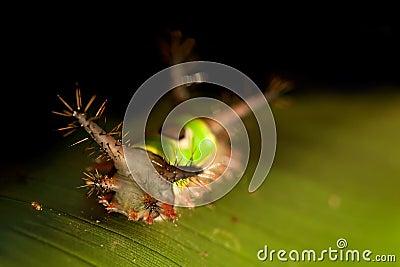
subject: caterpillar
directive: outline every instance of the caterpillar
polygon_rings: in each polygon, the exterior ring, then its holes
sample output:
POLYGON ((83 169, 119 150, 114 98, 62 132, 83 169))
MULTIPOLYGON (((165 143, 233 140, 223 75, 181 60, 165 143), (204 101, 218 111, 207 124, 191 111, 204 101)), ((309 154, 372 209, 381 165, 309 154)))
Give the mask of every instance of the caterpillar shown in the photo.
MULTIPOLYGON (((200 198, 210 182, 216 181, 226 171, 232 152, 223 140, 227 138, 226 134, 220 125, 203 118, 192 119, 184 128, 185 136, 182 140, 167 139, 172 149, 165 151, 160 145, 160 136, 149 137, 145 145, 128 145, 122 142, 121 131, 122 123, 120 123, 111 130, 107 132, 96 123, 102 116, 106 108, 107 100, 102 103, 93 116, 88 114, 96 96, 91 97, 85 106, 82 102, 81 92, 78 87, 75 92, 76 105, 71 105, 59 95, 56 95, 65 108, 61 111, 52 111, 53 114, 73 119, 66 127, 59 128, 60 131, 67 131, 63 136, 67 136, 79 128, 83 128, 89 136, 73 144, 78 144, 88 140, 93 140, 101 152, 97 158, 109 163, 111 167, 105 170, 95 166, 91 170, 83 172, 84 185, 79 187, 88 189, 87 195, 95 195, 108 212, 115 212, 125 215, 129 220, 140 221, 151 224, 155 221, 178 220, 176 207, 183 203, 185 207, 192 205, 193 196, 200 198), (204 155, 194 150, 205 137, 218 144, 218 152, 213 158, 213 162, 204 168, 201 161, 207 158, 215 151, 211 149, 204 155), (193 143, 186 149, 176 151, 176 143, 188 141, 184 139, 189 138, 193 143), (127 155, 137 163, 134 170, 128 168, 126 160, 127 155), (200 136, 199 141, 195 138, 200 136)), ((271 101, 292 85, 274 78, 265 94, 266 99, 271 101)), ((239 103, 232 108, 242 118, 251 112, 248 107, 249 103, 239 103)), ((232 118, 227 118, 222 114, 219 119, 229 122, 232 118)), ((258 99, 250 100, 256 103, 258 99)))
POLYGON ((147 150, 142 147, 127 146, 123 147, 120 130, 122 123, 118 124, 115 128, 107 132, 96 123, 103 115, 107 101, 104 101, 93 116, 88 115, 89 109, 94 101, 94 95, 83 108, 80 88, 76 88, 76 106, 73 107, 59 95, 57 96, 66 109, 61 112, 52 111, 52 113, 60 116, 72 118, 73 122, 57 130, 64 131, 69 130, 64 136, 69 135, 81 126, 90 136, 72 144, 75 145, 91 139, 99 146, 101 153, 98 158, 102 158, 111 163, 112 167, 107 173, 103 173, 96 168, 88 172, 83 172, 85 184, 79 187, 89 187, 88 195, 96 194, 99 204, 104 205, 107 211, 120 213, 135 221, 143 221, 148 224, 152 224, 154 220, 176 220, 177 216, 174 205, 174 186, 179 189, 191 183, 201 184, 201 178, 213 178, 214 174, 195 166, 178 166, 169 162, 162 156, 154 153, 154 146, 149 145, 147 150), (125 156, 127 152, 134 155, 136 160, 143 163, 139 165, 141 169, 135 170, 135 175, 141 175, 149 189, 144 191, 135 181, 125 162, 125 156), (156 186, 163 197, 169 200, 168 203, 161 202, 147 192, 156 186), (147 163, 149 158, 152 166, 147 163), (152 167, 157 171, 152 171, 152 167))

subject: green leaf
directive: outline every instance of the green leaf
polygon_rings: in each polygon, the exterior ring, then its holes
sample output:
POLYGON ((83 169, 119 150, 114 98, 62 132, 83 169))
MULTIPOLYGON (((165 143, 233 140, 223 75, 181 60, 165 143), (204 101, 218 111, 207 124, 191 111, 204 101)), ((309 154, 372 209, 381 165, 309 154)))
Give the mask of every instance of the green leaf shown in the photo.
MULTIPOLYGON (((400 260, 398 242, 400 238, 400 193, 400 163, 399 140, 400 94, 386 92, 378 95, 310 95, 296 98, 292 106, 287 109, 273 109, 277 126, 278 139, 276 159, 268 177, 259 190, 251 194, 246 191, 251 177, 249 171, 239 184, 226 196, 210 205, 191 209, 179 209, 180 218, 175 224, 171 222, 160 222, 153 225, 129 221, 124 216, 117 214, 107 214, 94 198, 87 198, 83 189, 79 189, 81 172, 90 162, 82 152, 82 147, 67 148, 66 141, 60 141, 60 145, 30 164, 16 165, 14 169, 2 172, 3 185, 0 190, 1 235, 0 253, 2 266, 177 266, 253 266, 261 264, 273 266, 315 266, 315 262, 280 262, 275 258, 260 262, 257 258, 257 252, 267 244, 269 250, 297 250, 312 249, 319 251, 331 247, 337 250, 336 241, 344 237, 348 243, 348 249, 371 250, 373 258, 376 254, 394 254, 400 260), (40 203, 43 209, 38 211, 30 204, 34 201, 40 203)), ((352 263, 332 261, 325 257, 323 264, 334 266, 352 263)), ((395 266, 399 263, 374 263, 378 266, 395 266)), ((249 122, 250 127, 257 126, 249 122)))

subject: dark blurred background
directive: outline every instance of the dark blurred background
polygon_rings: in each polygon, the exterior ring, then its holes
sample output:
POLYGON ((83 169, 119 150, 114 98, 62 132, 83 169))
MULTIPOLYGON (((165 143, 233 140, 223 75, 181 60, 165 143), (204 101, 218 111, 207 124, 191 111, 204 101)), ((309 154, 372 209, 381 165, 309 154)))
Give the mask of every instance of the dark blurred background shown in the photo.
POLYGON ((283 8, 266 10, 245 10, 229 15, 230 10, 212 15, 206 12, 194 15, 191 7, 184 11, 141 14, 143 9, 108 10, 96 11, 75 7, 71 9, 46 7, 39 11, 27 9, 15 11, 2 26, 2 63, 3 67, 2 94, 3 142, 7 152, 3 162, 29 160, 40 155, 61 138, 54 130, 62 119, 50 114, 51 110, 60 108, 56 95, 60 94, 73 100, 75 83, 79 83, 84 94, 98 94, 100 98, 109 98, 110 111, 123 117, 126 106, 134 91, 148 78, 167 66, 160 60, 159 39, 165 37, 168 30, 180 29, 185 36, 195 38, 197 42, 196 49, 202 59, 227 64, 238 69, 247 75, 261 88, 267 85, 269 75, 277 74, 294 82, 297 95, 303 92, 332 90, 345 94, 362 93, 366 91, 377 91, 386 86, 398 86, 400 82, 399 71, 399 26, 395 8, 387 7, 379 9, 372 8, 367 12, 357 9, 351 12, 321 11, 289 11, 283 8))

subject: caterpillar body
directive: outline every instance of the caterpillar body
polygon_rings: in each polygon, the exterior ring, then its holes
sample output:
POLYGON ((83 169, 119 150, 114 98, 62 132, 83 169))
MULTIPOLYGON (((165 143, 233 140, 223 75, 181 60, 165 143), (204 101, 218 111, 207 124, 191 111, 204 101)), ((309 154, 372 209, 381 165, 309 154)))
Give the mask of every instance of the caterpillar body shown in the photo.
POLYGON ((64 135, 68 135, 81 126, 90 136, 78 141, 74 145, 91 139, 95 141, 102 152, 100 157, 111 163, 112 167, 106 173, 95 168, 90 171, 83 172, 85 184, 79 187, 89 187, 88 195, 96 194, 100 203, 105 206, 107 211, 120 213, 127 216, 129 220, 140 221, 151 224, 156 220, 174 220, 178 218, 175 208, 175 195, 179 193, 181 188, 193 183, 197 185, 205 185, 204 180, 216 179, 216 174, 208 169, 202 169, 187 163, 183 166, 177 166, 178 162, 172 163, 163 155, 155 154, 159 151, 154 140, 145 147, 137 146, 127 146, 122 144, 120 131, 121 123, 108 133, 95 122, 100 119, 105 109, 106 100, 100 107, 94 116, 89 116, 88 111, 96 96, 91 98, 85 107, 82 106, 81 91, 77 87, 76 92, 76 107, 74 108, 60 96, 57 96, 66 108, 61 112, 53 111, 53 113, 61 116, 73 118, 73 122, 69 123, 67 127, 60 128, 57 130, 71 130, 64 135), (127 153, 138 161, 138 168, 132 173, 127 167, 125 155, 127 153), (169 202, 161 202, 147 192, 151 192, 156 187, 158 193, 169 202), (132 176, 144 183, 147 188, 140 187, 132 176))
MULTIPOLYGON (((227 162, 232 162, 232 152, 230 146, 226 143, 227 134, 219 124, 203 118, 197 118, 192 120, 183 128, 185 135, 182 140, 168 139, 167 149, 160 147, 160 136, 149 137, 145 145, 128 145, 122 142, 121 130, 122 122, 108 132, 101 127, 96 122, 101 118, 106 106, 107 101, 104 101, 93 116, 89 116, 89 109, 95 99, 94 95, 83 108, 80 90, 78 87, 76 92, 76 105, 73 107, 59 95, 57 96, 64 106, 63 112, 52 111, 54 114, 70 118, 74 120, 66 126, 57 130, 67 131, 64 136, 71 134, 78 128, 83 128, 89 136, 73 144, 78 144, 88 140, 93 140, 101 150, 100 158, 109 163, 109 168, 92 167, 91 170, 83 172, 85 184, 79 187, 88 188, 88 195, 96 195, 100 204, 104 205, 107 212, 115 212, 125 215, 129 220, 140 221, 151 224, 155 221, 174 220, 178 219, 177 206, 191 206, 193 197, 200 197, 209 184, 219 179, 222 173, 229 172, 227 162), (211 140, 218 148, 207 146, 201 152, 195 149, 205 139, 211 140), (128 157, 136 162, 135 169, 129 169, 126 161, 128 157), (213 162, 203 163, 211 157, 213 162), (175 147, 180 147, 178 151, 175 147)), ((289 90, 292 85, 277 78, 273 79, 264 95, 268 101, 274 100, 284 91, 289 90)), ((257 106, 258 98, 248 100, 253 103, 239 103, 231 108, 242 118, 251 112, 247 105, 257 106)), ((231 123, 232 119, 220 113, 219 120, 231 123)), ((240 162, 228 165, 232 168, 240 162)), ((225 178, 230 176, 225 174, 225 178)))

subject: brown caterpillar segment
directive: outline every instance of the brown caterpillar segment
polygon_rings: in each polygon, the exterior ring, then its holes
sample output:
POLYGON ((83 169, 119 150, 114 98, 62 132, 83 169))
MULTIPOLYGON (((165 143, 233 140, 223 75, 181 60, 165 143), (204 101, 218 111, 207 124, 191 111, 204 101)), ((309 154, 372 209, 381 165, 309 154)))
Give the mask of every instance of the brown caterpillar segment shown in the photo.
MULTIPOLYGON (((67 109, 62 112, 57 112, 53 111, 54 114, 70 117, 74 117, 77 121, 70 123, 67 127, 59 128, 60 131, 71 130, 63 135, 66 136, 74 132, 79 127, 83 127, 90 136, 113 162, 116 169, 126 170, 126 164, 124 158, 121 142, 112 136, 120 132, 116 132, 121 125, 119 123, 112 131, 108 133, 104 130, 96 123, 94 121, 99 119, 102 115, 105 109, 107 101, 104 101, 93 117, 89 117, 87 112, 94 100, 96 96, 93 96, 82 111, 82 102, 80 89, 76 88, 76 109, 73 109, 59 94, 58 97, 67 109)), ((76 145, 89 139, 85 138, 73 144, 76 145)))
POLYGON ((111 178, 107 175, 103 175, 99 173, 97 169, 96 168, 95 172, 83 172, 83 174, 87 177, 81 178, 85 181, 85 185, 81 186, 80 187, 80 188, 85 187, 89 187, 88 195, 90 196, 92 193, 96 191, 98 196, 99 194, 104 195, 110 193, 110 192, 118 190, 118 183, 112 176, 111 178))
POLYGON ((175 183, 184 180, 188 178, 197 176, 204 172, 202 169, 194 166, 179 166, 177 167, 168 163, 165 159, 158 155, 148 151, 149 157, 153 165, 156 170, 163 178, 172 183, 175 183))
POLYGON ((73 115, 78 121, 82 127, 86 130, 92 138, 105 152, 113 161, 114 165, 117 170, 121 169, 122 170, 126 169, 126 165, 122 148, 121 142, 102 129, 99 125, 94 122, 92 118, 88 118, 88 115, 85 113, 81 113, 77 111, 73 111, 73 115))

